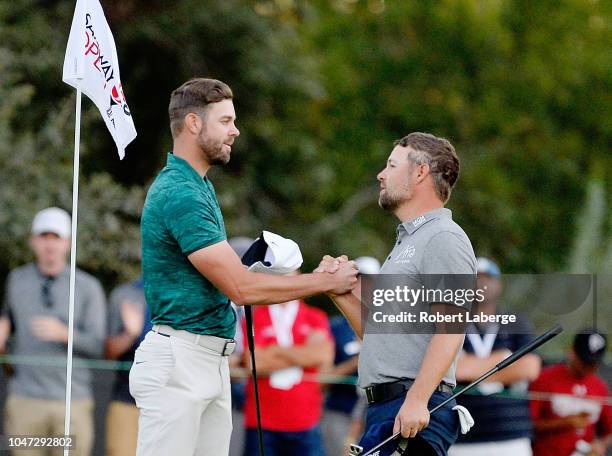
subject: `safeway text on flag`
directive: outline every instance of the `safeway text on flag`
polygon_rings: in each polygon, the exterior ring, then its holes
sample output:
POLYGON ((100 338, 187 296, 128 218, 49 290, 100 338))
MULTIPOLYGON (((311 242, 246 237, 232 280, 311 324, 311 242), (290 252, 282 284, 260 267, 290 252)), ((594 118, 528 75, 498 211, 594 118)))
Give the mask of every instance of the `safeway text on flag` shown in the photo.
POLYGON ((115 43, 99 0, 78 0, 76 6, 69 37, 63 68, 63 81, 80 90, 92 100, 98 108, 116 144, 120 158, 124 158, 125 148, 136 136, 136 131, 123 89, 120 76, 119 66, 115 43))

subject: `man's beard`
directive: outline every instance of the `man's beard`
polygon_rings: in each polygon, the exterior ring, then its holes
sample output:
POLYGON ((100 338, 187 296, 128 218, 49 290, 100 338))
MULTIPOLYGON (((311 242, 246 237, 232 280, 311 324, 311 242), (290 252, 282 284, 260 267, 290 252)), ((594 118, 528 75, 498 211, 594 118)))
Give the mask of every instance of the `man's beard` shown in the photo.
POLYGON ((230 159, 230 152, 224 152, 224 146, 223 142, 219 142, 209 138, 205 138, 202 133, 198 138, 198 145, 201 149, 206 157, 206 161, 211 165, 224 165, 228 163, 230 159))
POLYGON ((379 196, 379 206, 383 209, 392 212, 396 210, 399 206, 406 198, 400 195, 391 193, 387 190, 384 190, 379 196))
POLYGON ((378 197, 378 205, 386 211, 393 212, 405 202, 412 199, 412 191, 408 189, 404 189, 404 195, 399 192, 391 192, 386 188, 378 197))

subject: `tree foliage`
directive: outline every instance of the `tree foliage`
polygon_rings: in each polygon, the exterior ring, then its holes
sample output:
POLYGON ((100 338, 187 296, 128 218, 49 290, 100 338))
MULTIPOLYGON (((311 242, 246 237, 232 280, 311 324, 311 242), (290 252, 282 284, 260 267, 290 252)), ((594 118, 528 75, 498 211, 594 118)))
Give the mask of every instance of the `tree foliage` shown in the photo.
MULTIPOLYGON (((167 124, 168 93, 191 76, 211 76, 227 81, 234 90, 240 135, 229 166, 211 172, 225 214, 229 235, 256 235, 264 228, 298 239, 310 267, 325 253, 376 256, 382 260, 393 240, 396 219, 378 209, 376 176, 395 140, 413 130, 427 131, 450 138, 462 158, 462 174, 449 205, 470 236, 478 253, 496 257, 507 271, 549 271, 569 268, 569 256, 589 181, 601 182, 601 199, 609 209, 612 132, 610 2, 588 0, 552 1, 445 0, 441 1, 323 0, 212 1, 102 0, 117 43, 123 82, 139 136, 127 149, 127 158, 121 163, 96 109, 88 100, 83 103, 78 259, 80 264, 112 284, 138 273, 138 221, 146 188, 163 164, 171 145, 167 124)), ((17 0, 0 5, 0 182, 1 270, 6 271, 30 257, 26 242, 32 214, 48 204, 71 208, 74 94, 61 80, 61 68, 74 5, 72 1, 17 0)), ((611 230, 608 219, 600 228, 605 238, 611 230)))

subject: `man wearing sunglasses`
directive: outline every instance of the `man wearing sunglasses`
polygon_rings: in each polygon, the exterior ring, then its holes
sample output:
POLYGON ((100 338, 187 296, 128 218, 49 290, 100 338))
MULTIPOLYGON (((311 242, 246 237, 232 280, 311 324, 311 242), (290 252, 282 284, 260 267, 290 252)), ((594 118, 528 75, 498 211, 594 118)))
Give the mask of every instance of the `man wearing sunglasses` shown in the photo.
MULTIPOLYGON (((34 217, 29 245, 34 253, 35 260, 10 272, 6 283, 5 300, 0 321, 0 349, 13 355, 31 357, 32 363, 13 365, 14 374, 9 381, 5 421, 5 430, 7 435, 24 435, 45 437, 64 435, 64 421, 66 381, 66 348, 68 340, 68 317, 70 269, 66 262, 70 246, 71 221, 67 211, 55 207, 42 210, 34 217), (36 362, 37 357, 45 362, 36 362)), ((104 293, 99 281, 77 268, 75 279, 74 357, 99 358, 102 354, 105 328, 106 307, 104 293)), ((90 371, 82 368, 75 368, 72 377, 72 432, 75 436, 76 447, 71 453, 75 455, 89 455, 93 442, 93 401, 90 371)))

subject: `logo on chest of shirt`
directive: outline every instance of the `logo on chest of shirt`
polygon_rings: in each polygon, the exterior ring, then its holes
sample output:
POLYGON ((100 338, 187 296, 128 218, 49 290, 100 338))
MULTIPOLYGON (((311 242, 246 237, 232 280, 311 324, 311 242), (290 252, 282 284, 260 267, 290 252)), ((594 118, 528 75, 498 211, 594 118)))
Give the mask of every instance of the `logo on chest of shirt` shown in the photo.
POLYGON ((574 384, 572 388, 572 394, 576 396, 581 396, 583 397, 587 395, 587 388, 585 385, 581 384, 574 384))
POLYGON ((395 263, 409 263, 411 258, 413 257, 416 251, 415 246, 413 245, 407 245, 407 247, 396 256, 395 263))
POLYGON ((602 410, 602 406, 597 400, 586 398, 588 391, 586 385, 578 384, 572 386, 572 392, 573 396, 566 394, 552 394, 551 399, 551 410, 557 415, 562 417, 584 413, 590 415, 590 420, 592 424, 598 421, 602 410), (576 397, 578 395, 584 397, 576 397))

